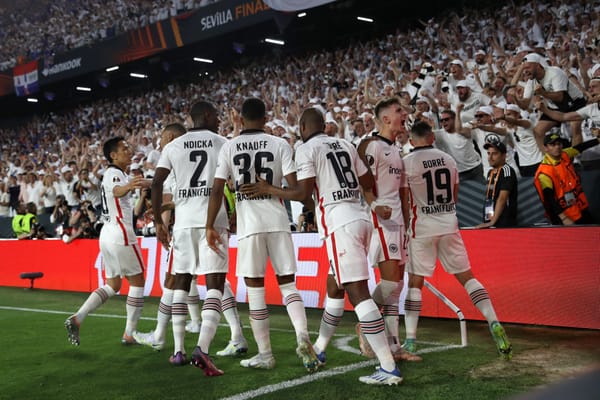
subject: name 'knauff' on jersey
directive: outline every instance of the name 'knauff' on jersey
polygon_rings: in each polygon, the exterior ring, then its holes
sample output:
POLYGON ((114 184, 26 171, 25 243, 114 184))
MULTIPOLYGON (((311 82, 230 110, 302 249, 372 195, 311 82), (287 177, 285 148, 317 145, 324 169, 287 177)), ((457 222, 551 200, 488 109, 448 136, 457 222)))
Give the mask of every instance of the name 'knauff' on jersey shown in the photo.
POLYGON ((253 234, 267 232, 290 232, 290 224, 283 200, 278 197, 267 195, 252 199, 242 194, 237 190, 241 185, 249 183, 256 183, 256 175, 276 186, 281 186, 283 178, 288 175, 297 172, 292 157, 292 149, 286 140, 260 131, 248 131, 226 142, 220 151, 215 177, 222 179, 232 178, 236 189, 237 238, 241 239, 253 234))

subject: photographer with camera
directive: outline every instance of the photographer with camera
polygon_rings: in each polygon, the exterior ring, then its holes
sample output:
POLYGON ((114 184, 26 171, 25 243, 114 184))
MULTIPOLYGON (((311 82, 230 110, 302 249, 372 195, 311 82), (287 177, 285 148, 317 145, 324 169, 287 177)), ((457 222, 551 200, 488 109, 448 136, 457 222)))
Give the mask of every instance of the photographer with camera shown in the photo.
POLYGON ((314 212, 310 210, 305 206, 304 206, 300 215, 299 213, 297 226, 299 227, 299 232, 318 232, 315 224, 314 216, 314 212))
POLYGON ((57 225, 56 228, 56 233, 59 238, 64 234, 70 234, 70 228, 69 221, 71 217, 71 212, 64 195, 60 194, 56 196, 56 203, 53 211, 50 217, 50 222, 57 225))
POLYGON ((140 190, 140 196, 135 205, 134 212, 134 224, 136 232, 136 235, 147 236, 156 236, 156 230, 154 224, 154 216, 152 212, 151 193, 150 188, 144 188, 140 190))
POLYGON ((69 224, 71 228, 70 234, 63 234, 63 241, 67 244, 78 238, 83 239, 91 239, 99 237, 98 220, 95 210, 90 201, 85 200, 80 203, 79 209, 72 214, 69 220, 69 224))

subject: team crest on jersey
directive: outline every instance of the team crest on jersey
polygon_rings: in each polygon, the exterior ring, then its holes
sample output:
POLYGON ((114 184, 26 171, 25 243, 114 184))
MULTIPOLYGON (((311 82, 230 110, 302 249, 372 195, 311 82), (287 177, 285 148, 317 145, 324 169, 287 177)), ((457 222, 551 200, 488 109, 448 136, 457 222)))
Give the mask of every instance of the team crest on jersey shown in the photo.
POLYGON ((373 165, 375 161, 373 156, 371 155, 366 155, 366 158, 369 166, 373 165))
POLYGON ((113 179, 113 183, 118 182, 120 182, 120 178, 118 176, 114 176, 113 179))
POLYGON ((398 246, 395 244, 390 244, 389 247, 389 251, 392 253, 397 253, 398 251, 398 246))

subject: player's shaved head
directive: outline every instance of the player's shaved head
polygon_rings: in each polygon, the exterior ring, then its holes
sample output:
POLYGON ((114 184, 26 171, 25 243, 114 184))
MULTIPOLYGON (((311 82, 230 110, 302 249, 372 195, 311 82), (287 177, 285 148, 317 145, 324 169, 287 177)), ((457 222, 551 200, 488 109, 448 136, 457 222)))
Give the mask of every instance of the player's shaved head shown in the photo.
POLYGON ((265 104, 261 99, 252 97, 247 99, 243 102, 241 112, 241 116, 247 121, 252 121, 252 122, 264 120, 266 113, 266 108, 265 104))
POLYGON ((191 108, 190 112, 190 116, 193 122, 195 128, 208 129, 215 132, 218 130, 218 115, 216 107, 210 102, 203 100, 201 100, 194 103, 191 108))
POLYGON ((168 125, 164 128, 163 132, 168 132, 172 134, 174 139, 186 133, 186 129, 182 124, 178 123, 173 123, 168 125))
POLYGON ((318 132, 323 132, 325 128, 325 124, 323 115, 320 111, 315 108, 307 108, 302 114, 299 122, 300 124, 300 130, 301 136, 305 139, 318 132))

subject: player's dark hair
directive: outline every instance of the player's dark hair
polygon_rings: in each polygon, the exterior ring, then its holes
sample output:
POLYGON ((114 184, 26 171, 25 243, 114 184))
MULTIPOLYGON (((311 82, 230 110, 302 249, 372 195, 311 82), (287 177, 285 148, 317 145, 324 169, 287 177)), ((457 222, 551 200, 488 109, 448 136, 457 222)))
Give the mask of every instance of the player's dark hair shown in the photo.
POLYGON ((302 114, 300 120, 300 124, 305 124, 310 130, 323 131, 325 123, 323 115, 318 109, 310 107, 306 109, 302 114))
POLYGON ((179 123, 173 123, 168 125, 162 130, 165 131, 173 132, 175 138, 181 136, 187 132, 186 128, 181 124, 179 123))
POLYGON ((265 104, 262 100, 258 98, 252 97, 253 98, 248 98, 243 102, 241 110, 241 116, 245 119, 249 121, 258 121, 265 118, 266 113, 266 109, 265 104))
POLYGON ((413 125, 411 129, 411 135, 419 138, 423 138, 432 133, 432 129, 430 125, 425 122, 421 121, 416 121, 413 125))
POLYGON ((118 147, 119 142, 124 141, 124 137, 120 136, 119 136, 108 139, 104 144, 103 147, 103 153, 105 157, 108 161, 112 163, 114 161, 113 160, 110 155, 112 152, 116 152, 118 147))
POLYGON ((379 101, 376 105, 374 111, 376 118, 379 119, 379 115, 382 110, 392 105, 397 104, 399 105, 400 103, 399 99, 396 97, 388 97, 390 98, 385 98, 379 101))
POLYGON ((216 108, 212 103, 205 100, 199 100, 193 104, 190 111, 190 115, 193 121, 194 127, 207 127, 208 124, 205 117, 211 113, 217 113, 216 108))

